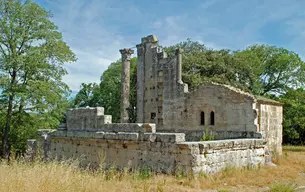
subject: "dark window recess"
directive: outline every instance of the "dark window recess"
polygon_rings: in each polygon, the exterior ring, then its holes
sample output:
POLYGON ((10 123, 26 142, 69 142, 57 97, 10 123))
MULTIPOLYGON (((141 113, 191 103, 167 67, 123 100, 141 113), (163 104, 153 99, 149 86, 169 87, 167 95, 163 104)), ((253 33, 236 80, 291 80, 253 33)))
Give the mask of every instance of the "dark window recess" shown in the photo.
POLYGON ((162 106, 158 106, 158 113, 161 113, 162 111, 162 106))
POLYGON ((205 116, 204 112, 201 112, 200 116, 201 118, 200 125, 204 125, 205 123, 205 116))
POLYGON ((151 113, 151 118, 153 121, 156 117, 156 113, 151 113))
POLYGON ((210 113, 210 125, 215 125, 215 115, 213 111, 210 113))
POLYGON ((163 125, 163 119, 162 118, 158 118, 158 123, 159 125, 163 125))

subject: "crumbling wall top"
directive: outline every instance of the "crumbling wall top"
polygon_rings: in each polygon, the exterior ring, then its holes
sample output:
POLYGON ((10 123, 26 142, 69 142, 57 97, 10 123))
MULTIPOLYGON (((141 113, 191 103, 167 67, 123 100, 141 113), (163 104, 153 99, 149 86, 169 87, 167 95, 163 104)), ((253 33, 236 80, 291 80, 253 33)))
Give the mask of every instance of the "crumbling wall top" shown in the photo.
POLYGON ((110 115, 104 115, 104 108, 102 107, 85 107, 87 108, 83 108, 69 109, 66 114, 67 117, 66 124, 68 130, 76 129, 80 129, 84 130, 89 129, 96 129, 102 125, 112 123, 112 116, 110 115))
POLYGON ((143 37, 141 40, 142 45, 143 44, 148 43, 154 43, 158 42, 158 39, 156 35, 150 35, 146 37, 143 37))

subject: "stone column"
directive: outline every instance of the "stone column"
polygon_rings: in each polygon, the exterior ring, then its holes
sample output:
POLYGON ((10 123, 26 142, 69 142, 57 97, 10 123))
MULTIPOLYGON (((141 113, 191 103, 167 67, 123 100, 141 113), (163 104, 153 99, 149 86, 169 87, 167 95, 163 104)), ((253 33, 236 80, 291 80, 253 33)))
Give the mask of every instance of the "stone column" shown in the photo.
POLYGON ((176 71, 176 75, 177 81, 178 83, 183 84, 182 79, 182 55, 183 49, 179 48, 176 51, 177 62, 176 71))
POLYGON ((133 50, 124 48, 126 49, 121 49, 120 51, 122 58, 122 70, 121 89, 121 123, 128 123, 128 113, 127 109, 130 105, 129 97, 130 91, 130 64, 131 54, 135 53, 134 52, 133 50))

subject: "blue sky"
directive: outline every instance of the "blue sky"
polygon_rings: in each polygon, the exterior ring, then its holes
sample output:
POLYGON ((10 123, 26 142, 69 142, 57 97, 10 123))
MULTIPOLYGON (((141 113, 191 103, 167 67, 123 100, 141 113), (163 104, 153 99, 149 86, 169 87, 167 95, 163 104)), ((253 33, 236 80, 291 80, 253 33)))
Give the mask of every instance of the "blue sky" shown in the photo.
POLYGON ((78 57, 78 62, 65 65, 69 73, 64 79, 74 93, 78 90, 82 82, 98 82, 103 71, 108 67, 110 63, 120 58, 119 49, 133 47, 140 42, 141 37, 153 34, 157 35, 161 45, 172 45, 188 38, 203 43, 208 47, 218 49, 222 48, 237 49, 242 49, 255 43, 276 45, 297 52, 303 59, 305 52, 305 1, 301 0, 197 0, 156 0, 152 1, 142 0, 36 0, 37 3, 53 13, 54 17, 52 19, 62 33, 64 39, 78 57))

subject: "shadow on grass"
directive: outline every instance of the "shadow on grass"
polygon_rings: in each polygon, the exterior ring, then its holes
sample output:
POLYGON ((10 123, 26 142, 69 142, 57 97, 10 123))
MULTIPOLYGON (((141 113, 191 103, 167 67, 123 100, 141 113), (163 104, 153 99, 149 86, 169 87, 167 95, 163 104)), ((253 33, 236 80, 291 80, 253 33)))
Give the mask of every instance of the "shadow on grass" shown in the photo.
POLYGON ((302 146, 289 145, 285 145, 284 147, 283 145, 283 151, 299 152, 305 152, 305 146, 304 145, 302 146))

